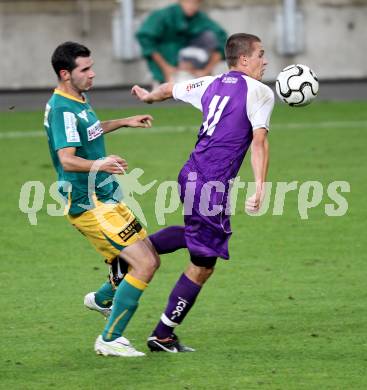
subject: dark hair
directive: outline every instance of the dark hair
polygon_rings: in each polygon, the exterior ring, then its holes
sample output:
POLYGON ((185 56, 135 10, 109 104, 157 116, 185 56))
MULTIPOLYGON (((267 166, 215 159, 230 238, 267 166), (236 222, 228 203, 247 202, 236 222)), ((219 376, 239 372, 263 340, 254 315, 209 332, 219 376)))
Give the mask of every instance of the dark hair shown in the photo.
POLYGON ((77 66, 75 61, 77 57, 89 57, 91 53, 89 49, 83 45, 75 42, 68 41, 59 45, 55 50, 52 56, 51 61, 54 70, 58 78, 60 78, 60 70, 67 70, 70 72, 77 66))
POLYGON ((236 66, 239 58, 242 54, 248 56, 252 54, 253 48, 253 42, 261 42, 260 38, 256 36, 251 34, 242 33, 238 33, 230 36, 227 40, 225 48, 225 55, 227 64, 229 67, 236 66))

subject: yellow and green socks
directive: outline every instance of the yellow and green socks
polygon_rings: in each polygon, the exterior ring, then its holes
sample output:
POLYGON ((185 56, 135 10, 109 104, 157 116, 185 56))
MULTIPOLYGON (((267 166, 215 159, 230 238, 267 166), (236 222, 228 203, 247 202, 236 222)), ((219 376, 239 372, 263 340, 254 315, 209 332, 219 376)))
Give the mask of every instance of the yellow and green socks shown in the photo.
POLYGON ((112 341, 121 336, 127 325, 138 307, 138 302, 144 290, 148 284, 144 282, 128 274, 127 274, 116 290, 113 300, 113 306, 110 318, 102 334, 103 339, 106 341, 112 341))
POLYGON ((104 308, 109 307, 113 304, 112 303, 114 297, 115 291, 111 283, 108 281, 102 285, 98 291, 96 291, 95 296, 95 301, 97 305, 104 308))

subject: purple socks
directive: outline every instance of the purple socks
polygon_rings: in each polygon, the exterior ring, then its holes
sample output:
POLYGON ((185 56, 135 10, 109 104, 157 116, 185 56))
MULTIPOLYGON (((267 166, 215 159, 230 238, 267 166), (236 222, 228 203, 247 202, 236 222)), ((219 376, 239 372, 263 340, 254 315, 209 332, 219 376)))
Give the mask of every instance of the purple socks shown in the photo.
POLYGON ((162 314, 161 319, 154 331, 153 334, 160 339, 170 337, 173 332, 173 328, 180 324, 183 320, 193 305, 201 289, 201 286, 193 282, 184 274, 182 274, 179 280, 178 280, 169 297, 168 303, 164 313, 162 314))
MULTIPOLYGON (((181 323, 193 305, 201 289, 201 286, 193 282, 184 274, 182 274, 172 291, 169 297, 168 303, 165 312, 162 314, 161 319, 153 333, 156 336, 161 339, 170 337, 173 332, 173 328, 181 323)), ((184 226, 170 226, 149 236, 150 239, 159 255, 173 252, 179 249, 187 247, 186 243, 184 226)))
POLYGON ((169 226, 169 227, 162 229, 151 235, 149 237, 158 254, 163 254, 170 253, 182 248, 187 248, 186 244, 184 226, 169 226))

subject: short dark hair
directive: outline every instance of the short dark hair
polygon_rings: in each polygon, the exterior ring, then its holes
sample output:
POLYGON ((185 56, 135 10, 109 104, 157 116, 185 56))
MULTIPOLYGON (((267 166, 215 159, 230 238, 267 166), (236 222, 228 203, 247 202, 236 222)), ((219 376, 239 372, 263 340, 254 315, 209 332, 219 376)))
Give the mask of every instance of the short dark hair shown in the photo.
POLYGON ((261 42, 260 38, 255 35, 244 33, 237 33, 230 36, 227 40, 225 48, 225 55, 227 64, 229 67, 236 66, 239 58, 242 54, 248 56, 252 54, 253 48, 253 42, 261 42))
POLYGON ((67 70, 70 72, 77 66, 75 61, 77 57, 89 57, 91 53, 89 49, 85 46, 81 44, 74 42, 68 41, 59 45, 55 50, 52 56, 51 61, 54 70, 58 78, 60 78, 60 70, 67 70))

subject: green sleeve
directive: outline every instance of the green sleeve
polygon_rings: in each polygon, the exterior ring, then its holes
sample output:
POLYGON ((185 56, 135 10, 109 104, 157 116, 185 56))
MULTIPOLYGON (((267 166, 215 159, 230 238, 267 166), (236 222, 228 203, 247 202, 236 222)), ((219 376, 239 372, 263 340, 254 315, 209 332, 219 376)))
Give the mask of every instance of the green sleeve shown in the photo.
POLYGON ((212 21, 211 22, 213 23, 212 27, 212 31, 216 34, 218 40, 218 44, 217 49, 221 54, 223 59, 225 56, 224 51, 226 42, 228 37, 226 32, 216 23, 212 21))
POLYGON ((78 147, 82 145, 80 139, 80 135, 78 131, 78 122, 75 113, 71 112, 70 108, 64 107, 59 107, 51 110, 49 120, 50 134, 53 139, 53 143, 55 151, 63 148, 70 147, 78 147))
POLYGON ((146 20, 144 21, 136 34, 136 38, 137 38, 140 44, 142 51, 143 57, 148 57, 154 52, 159 52, 159 47, 160 40, 164 37, 165 31, 165 13, 160 10, 154 12, 148 16, 146 20))

